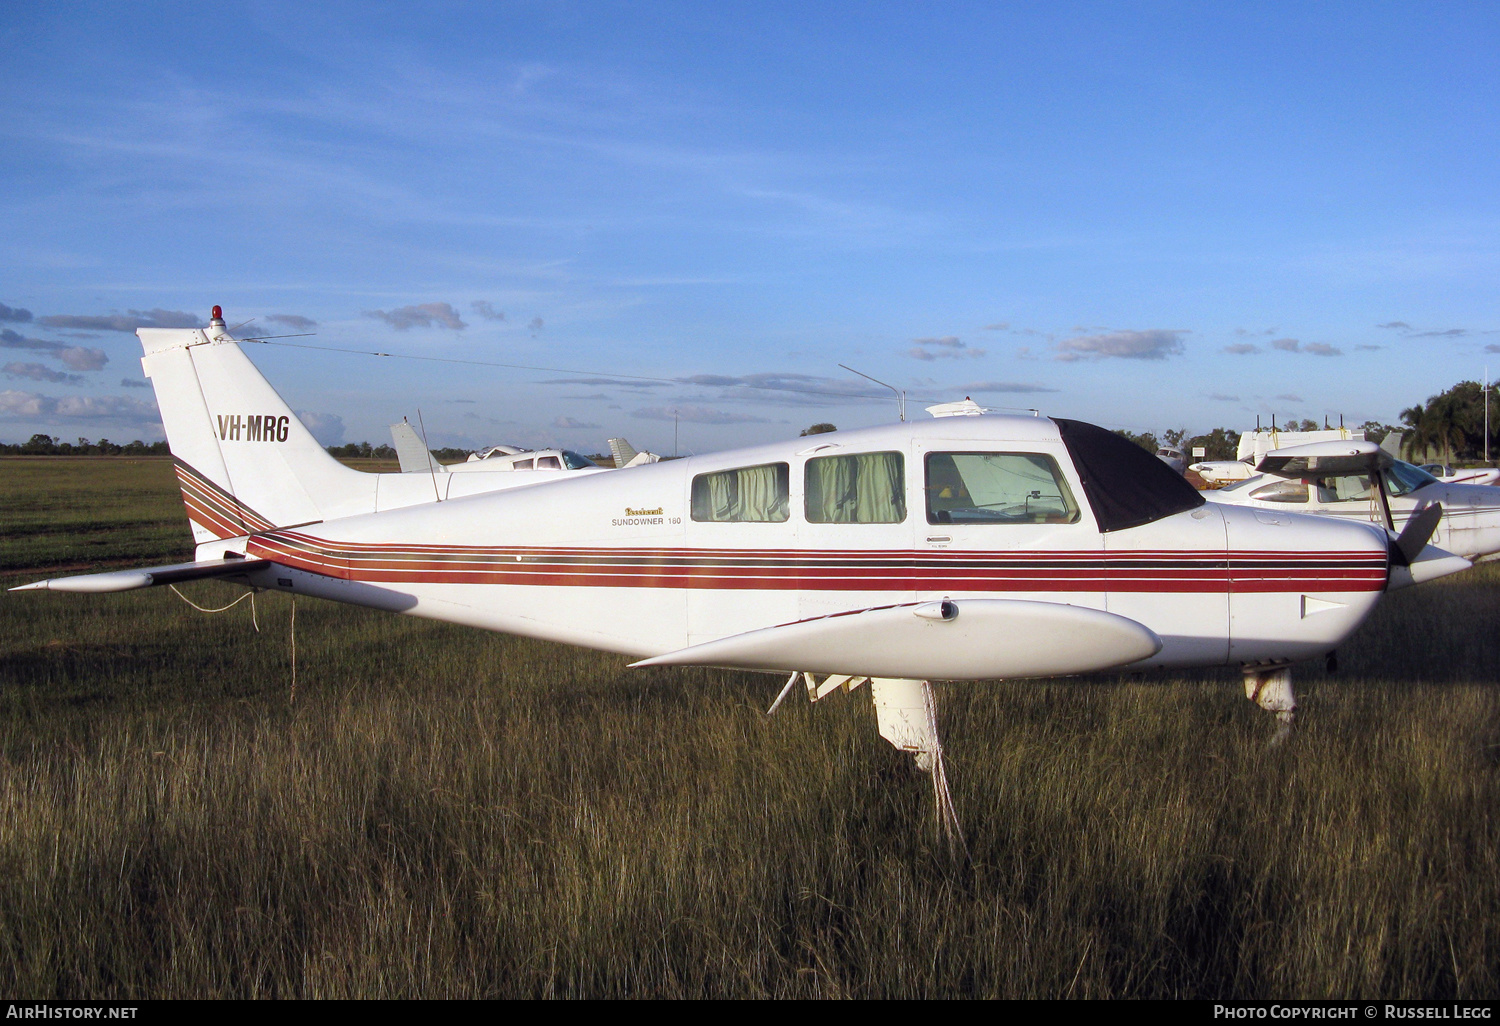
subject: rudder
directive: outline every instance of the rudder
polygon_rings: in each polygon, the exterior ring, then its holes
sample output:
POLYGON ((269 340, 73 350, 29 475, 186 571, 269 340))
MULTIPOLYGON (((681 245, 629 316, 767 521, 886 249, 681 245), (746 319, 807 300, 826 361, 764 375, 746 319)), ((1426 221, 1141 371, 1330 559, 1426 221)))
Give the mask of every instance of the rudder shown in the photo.
POLYGON ((321 446, 226 331, 217 306, 208 329, 137 329, 144 350, 143 371, 152 382, 194 534, 197 543, 281 527, 298 525, 374 510, 377 476, 344 467, 321 446))

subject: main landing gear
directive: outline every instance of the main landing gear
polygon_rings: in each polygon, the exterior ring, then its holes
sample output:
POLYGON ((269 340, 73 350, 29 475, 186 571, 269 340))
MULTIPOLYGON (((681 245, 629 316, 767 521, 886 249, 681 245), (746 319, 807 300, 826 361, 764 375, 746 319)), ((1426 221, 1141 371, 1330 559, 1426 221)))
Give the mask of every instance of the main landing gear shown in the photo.
POLYGON ((767 714, 774 713, 800 677, 804 680, 810 702, 816 702, 837 690, 851 691, 869 682, 880 735, 897 749, 913 754, 917 768, 931 776, 936 812, 936 829, 951 848, 956 847, 967 854, 962 829, 950 794, 937 722, 934 691, 931 681, 846 675, 827 675, 820 683, 811 673, 793 672, 767 714))

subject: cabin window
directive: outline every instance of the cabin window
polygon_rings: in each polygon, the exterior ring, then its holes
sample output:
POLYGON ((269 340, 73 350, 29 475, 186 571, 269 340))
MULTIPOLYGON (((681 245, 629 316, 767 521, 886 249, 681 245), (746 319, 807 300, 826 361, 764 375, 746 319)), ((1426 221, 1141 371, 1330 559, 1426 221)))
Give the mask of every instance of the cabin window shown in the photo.
POLYGON ((1318 498, 1322 503, 1360 501, 1370 501, 1374 496, 1371 480, 1367 475, 1345 475, 1341 476, 1321 478, 1317 480, 1318 498))
POLYGON ((805 466, 805 516, 810 523, 851 524, 860 523, 902 523, 906 517, 904 462, 902 455, 896 452, 878 452, 810 458, 805 466))
POLYGON ((1265 485, 1250 493, 1249 498, 1262 501, 1290 503, 1304 503, 1308 501, 1309 491, 1307 483, 1301 480, 1278 480, 1265 485))
POLYGON ((705 522, 785 522, 789 515, 789 466, 785 463, 775 463, 702 474, 694 477, 691 492, 691 515, 693 520, 705 522))
POLYGON ((1080 518, 1079 508, 1053 457, 1034 453, 929 453, 926 458, 927 520, 934 524, 962 523, 1053 524, 1076 523, 1080 518))
POLYGON ((512 470, 533 470, 534 459, 528 459, 517 461, 512 464, 512 470))
POLYGON ((536 459, 536 469, 561 470, 562 466, 560 459, 555 456, 541 456, 536 459))

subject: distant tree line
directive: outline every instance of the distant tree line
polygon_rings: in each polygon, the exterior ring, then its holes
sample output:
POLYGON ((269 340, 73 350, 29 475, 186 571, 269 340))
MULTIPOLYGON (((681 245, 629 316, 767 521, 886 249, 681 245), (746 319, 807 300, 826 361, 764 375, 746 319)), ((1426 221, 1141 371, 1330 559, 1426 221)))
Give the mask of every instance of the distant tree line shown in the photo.
MULTIPOLYGON (((1485 429, 1488 394, 1478 382, 1464 381, 1401 412, 1401 421, 1408 433, 1403 440, 1403 451, 1419 463, 1429 457, 1442 458, 1445 462, 1480 459, 1485 453, 1486 443, 1485 429)), ((1500 408, 1490 410, 1488 448, 1491 458, 1500 450, 1500 432, 1495 421, 1500 418, 1500 408)))
POLYGON ((64 442, 60 438, 38 433, 23 443, 0 443, 0 455, 75 456, 165 456, 170 454, 166 441, 146 443, 138 439, 121 445, 102 437, 96 442, 80 437, 74 442, 64 442))
POLYGON ((336 458, 397 459, 397 454, 394 448, 387 444, 373 447, 368 441, 356 443, 349 443, 342 445, 328 446, 327 451, 336 458))
MULTIPOLYGON (((347 459, 377 459, 394 460, 398 458, 396 450, 389 444, 373 446, 367 441, 327 447, 327 451, 336 458, 347 459)), ((448 463, 466 460, 471 451, 466 449, 449 447, 429 450, 438 461, 448 463)))

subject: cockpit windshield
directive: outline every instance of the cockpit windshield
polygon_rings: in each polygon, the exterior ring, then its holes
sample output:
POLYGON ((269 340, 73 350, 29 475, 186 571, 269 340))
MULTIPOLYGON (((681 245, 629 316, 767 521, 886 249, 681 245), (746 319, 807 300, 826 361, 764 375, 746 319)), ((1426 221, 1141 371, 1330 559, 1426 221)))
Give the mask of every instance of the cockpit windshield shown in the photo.
POLYGON ((1397 459, 1386 471, 1387 486, 1391 495, 1401 495, 1409 493, 1433 483, 1437 483, 1437 478, 1420 468, 1397 459))
POLYGON ((1053 418, 1081 479, 1086 496, 1102 533, 1139 526, 1204 505, 1205 498, 1180 475, 1151 453, 1117 434, 1087 423, 1059 418, 1053 418))
POLYGON ((562 450, 562 456, 564 465, 567 470, 576 470, 598 466, 587 457, 569 450, 562 450))

